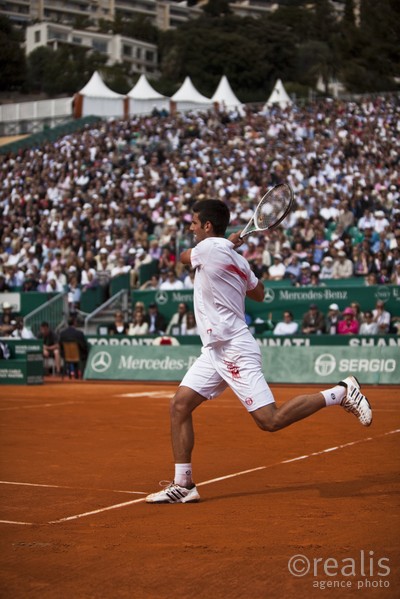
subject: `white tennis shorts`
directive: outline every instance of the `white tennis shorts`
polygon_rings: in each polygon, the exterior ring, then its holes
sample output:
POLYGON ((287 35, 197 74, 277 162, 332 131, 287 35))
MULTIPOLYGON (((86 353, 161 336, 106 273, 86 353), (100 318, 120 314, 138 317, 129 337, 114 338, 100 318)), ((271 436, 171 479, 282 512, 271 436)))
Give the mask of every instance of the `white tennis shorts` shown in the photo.
POLYGON ((274 397, 263 375, 260 349, 256 341, 249 331, 240 336, 217 346, 203 348, 200 356, 190 368, 179 385, 186 386, 192 389, 207 399, 212 399, 218 396, 229 386, 239 398, 249 412, 254 411, 264 406, 274 402, 274 397))

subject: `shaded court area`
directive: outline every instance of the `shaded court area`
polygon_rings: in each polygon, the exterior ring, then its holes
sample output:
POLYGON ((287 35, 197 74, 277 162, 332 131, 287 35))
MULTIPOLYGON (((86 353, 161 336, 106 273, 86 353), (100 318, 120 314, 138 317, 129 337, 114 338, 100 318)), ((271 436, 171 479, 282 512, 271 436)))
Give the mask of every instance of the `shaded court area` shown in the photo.
MULTIPOLYGON (((168 403, 176 384, 49 382, 39 387, 2 387, 0 407, 1 437, 0 526, 2 539, 0 560, 1 596, 14 599, 33 597, 157 599, 164 596, 267 599, 321 597, 398 597, 399 578, 399 438, 400 430, 399 389, 394 387, 364 387, 375 411, 372 427, 364 429, 353 416, 334 406, 276 434, 261 433, 231 391, 204 405, 195 413, 196 441, 193 472, 203 501, 192 505, 146 505, 144 495, 157 489, 158 482, 173 477, 173 461, 170 448, 168 403)), ((299 388, 274 385, 273 389, 278 404, 296 394, 317 390, 310 385, 299 388)))

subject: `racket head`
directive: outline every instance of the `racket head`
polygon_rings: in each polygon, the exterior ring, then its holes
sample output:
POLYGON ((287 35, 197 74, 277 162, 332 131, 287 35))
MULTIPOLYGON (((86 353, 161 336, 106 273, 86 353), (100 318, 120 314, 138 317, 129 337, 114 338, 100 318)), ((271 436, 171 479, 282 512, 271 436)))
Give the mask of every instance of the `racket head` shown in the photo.
POLYGON ((253 232, 271 230, 277 227, 286 217, 290 211, 293 205, 294 197, 293 191, 290 185, 286 183, 282 183, 275 186, 268 191, 262 198, 258 204, 250 221, 240 235, 241 239, 253 232))
POLYGON ((291 186, 286 183, 282 183, 275 186, 266 193, 260 201, 255 211, 254 218, 254 223, 258 230, 262 231, 274 229, 284 220, 292 208, 294 195, 291 186))

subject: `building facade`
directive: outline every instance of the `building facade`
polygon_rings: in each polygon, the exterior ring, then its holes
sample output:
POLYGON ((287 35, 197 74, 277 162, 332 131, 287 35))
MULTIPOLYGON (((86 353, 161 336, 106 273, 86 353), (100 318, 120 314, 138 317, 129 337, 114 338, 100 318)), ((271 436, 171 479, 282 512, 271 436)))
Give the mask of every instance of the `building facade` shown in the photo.
POLYGON ((186 2, 180 2, 172 0, 0 0, 0 12, 14 22, 24 26, 31 24, 36 21, 50 21, 55 23, 68 25, 77 28, 83 28, 89 26, 97 27, 101 21, 113 21, 117 19, 133 19, 139 17, 147 17, 151 23, 163 30, 175 27, 191 18, 195 18, 202 14, 201 8, 194 6, 189 8, 186 2))
POLYGON ((79 30, 67 25, 50 22, 42 22, 26 27, 26 54, 28 55, 38 47, 45 46, 56 49, 63 44, 78 46, 84 48, 89 52, 98 52, 108 57, 107 64, 112 65, 117 63, 126 62, 130 64, 131 73, 157 75, 158 53, 156 45, 117 34, 105 34, 89 30, 79 30))

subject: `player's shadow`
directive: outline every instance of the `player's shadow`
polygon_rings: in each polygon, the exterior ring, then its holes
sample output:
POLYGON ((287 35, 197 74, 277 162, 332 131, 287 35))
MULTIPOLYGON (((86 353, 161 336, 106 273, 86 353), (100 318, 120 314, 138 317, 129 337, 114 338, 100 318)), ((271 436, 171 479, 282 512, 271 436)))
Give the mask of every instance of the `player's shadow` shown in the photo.
POLYGON ((391 473, 364 475, 351 480, 333 480, 328 482, 322 481, 317 481, 305 484, 300 484, 294 483, 289 485, 269 486, 255 490, 249 490, 240 492, 236 492, 207 498, 207 501, 213 501, 238 497, 292 493, 297 493, 310 490, 319 492, 319 496, 323 498, 335 498, 361 496, 366 497, 370 496, 377 497, 384 495, 396 495, 400 494, 400 488, 392 488, 395 484, 400 482, 399 474, 396 472, 391 473))

